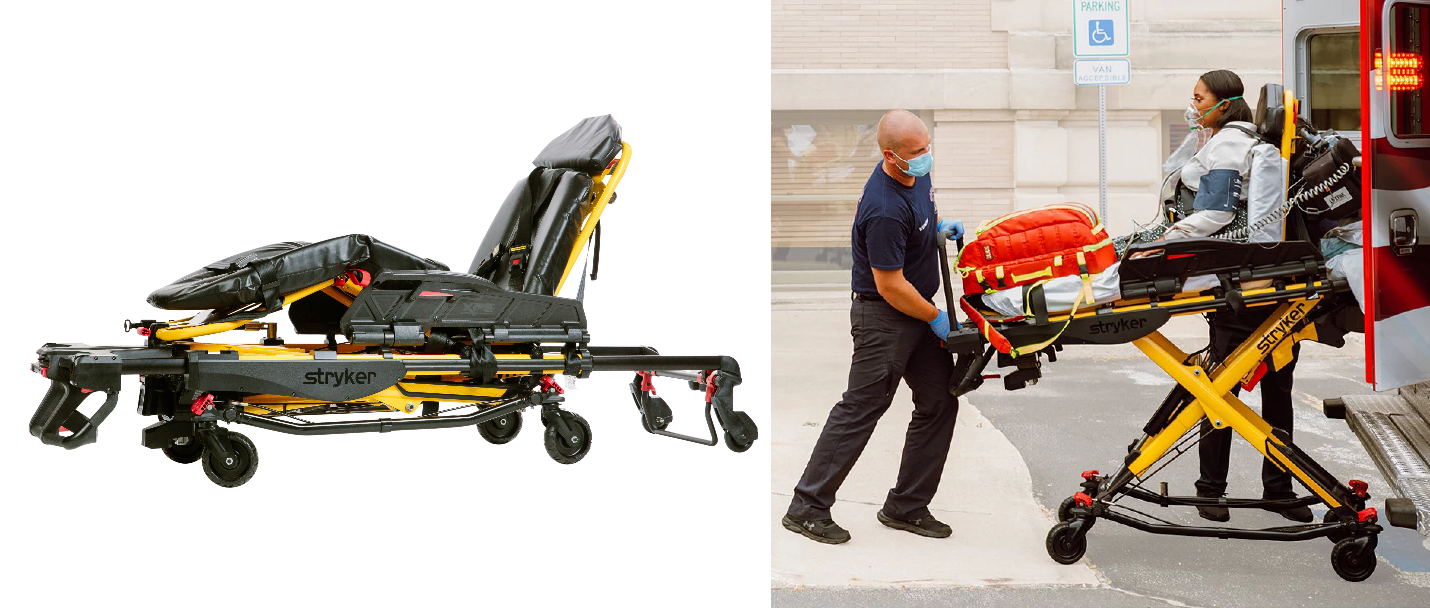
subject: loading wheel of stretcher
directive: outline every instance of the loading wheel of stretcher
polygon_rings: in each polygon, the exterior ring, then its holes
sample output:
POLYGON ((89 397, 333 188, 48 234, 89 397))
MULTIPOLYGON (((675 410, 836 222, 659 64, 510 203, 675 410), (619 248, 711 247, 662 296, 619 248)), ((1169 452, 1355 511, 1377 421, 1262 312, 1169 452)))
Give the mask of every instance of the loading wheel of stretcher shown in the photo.
POLYGON ((1069 496, 1061 502, 1057 510, 1057 515, 1058 521, 1063 522, 1069 521, 1074 518, 1070 510, 1076 505, 1076 501, 1075 497, 1069 496))
POLYGON ((513 440, 522 428, 522 416, 520 411, 514 411, 498 418, 479 424, 478 431, 483 438, 493 444, 504 444, 513 440))
POLYGON ((562 410, 552 414, 542 413, 542 420, 545 425, 544 442, 547 453, 555 461, 562 464, 573 464, 583 459, 590 450, 591 432, 589 425, 580 415, 562 410), (561 416, 568 432, 561 432, 560 426, 552 416, 561 416))
POLYGON ((1349 582, 1357 582, 1365 580, 1374 572, 1377 560, 1374 552, 1375 544, 1375 537, 1367 538, 1344 538, 1337 542, 1332 551, 1331 560, 1333 568, 1338 575, 1349 582))
POLYGON ((1057 524, 1051 529, 1047 537, 1045 545, 1048 553, 1053 560, 1061 564, 1068 565, 1076 563, 1084 554, 1086 550, 1086 536, 1078 535, 1066 521, 1065 521, 1057 524))
POLYGON ((170 459, 175 462, 183 464, 188 464, 196 462, 202 457, 203 451, 203 444, 197 437, 189 437, 181 439, 187 441, 183 444, 174 443, 169 446, 162 448, 162 452, 170 459))
POLYGON ((733 412, 735 420, 733 425, 727 425, 724 435, 725 445, 734 452, 739 453, 748 450, 753 444, 757 436, 757 428, 751 417, 743 411, 733 412), (737 425, 744 430, 745 439, 741 441, 731 434, 729 429, 737 425))
POLYGON ((203 455, 203 469, 208 478, 216 484, 223 487, 238 487, 250 480, 255 473, 258 465, 257 451, 252 441, 242 434, 229 431, 222 440, 226 440, 231 451, 223 457, 218 456, 205 448, 203 455))

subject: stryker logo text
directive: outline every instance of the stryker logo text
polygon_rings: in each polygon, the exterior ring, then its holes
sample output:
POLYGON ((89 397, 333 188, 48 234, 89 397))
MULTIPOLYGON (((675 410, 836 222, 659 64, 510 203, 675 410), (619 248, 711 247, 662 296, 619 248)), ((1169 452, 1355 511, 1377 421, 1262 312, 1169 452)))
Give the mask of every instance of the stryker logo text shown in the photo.
POLYGON ((1257 348, 1263 356, 1267 354, 1288 335, 1292 332, 1294 328, 1304 316, 1304 312, 1307 307, 1307 301, 1301 301, 1289 311, 1287 315, 1278 322, 1257 344, 1257 348))
POLYGON ((303 384, 308 385, 320 384, 325 385, 331 385, 335 388, 345 385, 358 384, 369 384, 379 374, 375 372, 354 372, 349 369, 345 369, 341 371, 325 371, 320 368, 318 370, 306 373, 303 384))
POLYGON ((1089 333, 1095 335, 1097 334, 1118 333, 1125 331, 1140 330, 1146 323, 1148 319, 1142 318, 1125 318, 1115 321, 1106 321, 1097 323, 1090 326, 1089 333))

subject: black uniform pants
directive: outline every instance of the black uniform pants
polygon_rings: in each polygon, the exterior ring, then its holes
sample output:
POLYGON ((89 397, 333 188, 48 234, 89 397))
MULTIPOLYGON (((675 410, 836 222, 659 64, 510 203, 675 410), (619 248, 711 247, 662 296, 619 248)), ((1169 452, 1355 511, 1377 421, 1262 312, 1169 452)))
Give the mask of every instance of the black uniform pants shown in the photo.
MULTIPOLYGON (((1202 437, 1199 446, 1200 478, 1195 485, 1199 493, 1214 495, 1224 494, 1226 490, 1230 450, 1233 432, 1230 428, 1214 429, 1209 420, 1203 419, 1201 423, 1202 437)), ((1256 387, 1261 391, 1261 416, 1270 426, 1285 431, 1289 438, 1292 431, 1294 406, 1292 394, 1293 374, 1299 349, 1298 344, 1293 349, 1293 360, 1281 370, 1267 372, 1256 387)), ((1219 361, 1228 356, 1264 322, 1275 310, 1277 306, 1262 306, 1248 309, 1240 314, 1225 311, 1214 313, 1210 324, 1212 360, 1219 361)), ((1262 460, 1262 480, 1265 497, 1293 492, 1292 475, 1267 459, 1262 460)), ((1239 394, 1240 385, 1232 389, 1233 394, 1239 394)))
POLYGON ((851 333, 855 344, 846 392, 830 413, 793 496, 788 512, 795 519, 812 520, 829 518, 836 494, 867 444, 880 417, 889 409, 900 378, 913 390, 914 411, 908 428, 898 478, 887 497, 883 512, 898 519, 911 520, 929 515, 927 507, 937 490, 949 451, 958 409, 957 400, 948 391, 954 361, 926 323, 903 314, 885 302, 854 301, 851 308, 851 333))

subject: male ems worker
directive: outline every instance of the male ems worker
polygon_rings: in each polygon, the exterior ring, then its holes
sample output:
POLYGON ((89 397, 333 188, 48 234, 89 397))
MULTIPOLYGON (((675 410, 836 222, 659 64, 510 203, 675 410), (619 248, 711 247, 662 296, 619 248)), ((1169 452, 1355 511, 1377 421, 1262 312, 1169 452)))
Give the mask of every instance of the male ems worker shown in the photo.
POLYGON ((877 518, 888 527, 936 538, 949 537, 952 528, 933 518, 927 507, 937 489, 951 443, 958 405, 948 388, 954 361, 941 342, 949 332, 948 315, 930 302, 939 286, 938 231, 956 238, 963 233, 962 222, 938 219, 929 172, 932 164, 929 132, 921 119, 905 110, 887 112, 878 124, 877 141, 884 157, 865 184, 852 229, 853 251, 851 325, 854 347, 847 390, 830 413, 782 522, 785 528, 819 542, 835 544, 849 541, 850 534, 830 519, 836 493, 867 444, 880 417, 889 409, 900 378, 913 390, 914 413, 907 432, 899 476, 877 518))

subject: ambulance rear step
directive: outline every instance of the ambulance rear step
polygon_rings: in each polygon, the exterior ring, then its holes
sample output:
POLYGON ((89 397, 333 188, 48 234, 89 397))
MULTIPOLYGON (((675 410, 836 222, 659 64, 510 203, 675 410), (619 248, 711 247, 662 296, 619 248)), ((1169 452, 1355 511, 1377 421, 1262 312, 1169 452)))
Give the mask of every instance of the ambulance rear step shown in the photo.
POLYGON ((1399 394, 1349 395, 1337 400, 1327 400, 1326 414, 1330 417, 1344 417, 1396 494, 1413 502, 1417 515, 1416 529, 1423 535, 1430 536, 1430 421, 1430 394, 1425 394, 1426 387, 1407 387, 1399 394))

